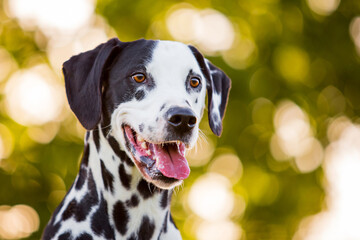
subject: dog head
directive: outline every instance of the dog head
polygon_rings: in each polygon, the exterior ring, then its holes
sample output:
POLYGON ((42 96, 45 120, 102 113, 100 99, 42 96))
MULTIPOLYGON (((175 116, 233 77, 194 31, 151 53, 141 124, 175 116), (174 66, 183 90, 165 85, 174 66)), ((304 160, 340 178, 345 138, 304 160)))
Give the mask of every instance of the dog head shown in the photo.
POLYGON ((230 80, 223 72, 208 61, 193 47, 178 42, 166 41, 140 40, 132 42, 122 42, 114 38, 94 49, 73 57, 64 63, 63 70, 67 95, 70 106, 80 122, 87 130, 93 130, 99 123, 103 127, 111 126, 111 133, 131 159, 146 180, 161 188, 171 188, 181 183, 183 179, 187 178, 190 172, 188 164, 185 158, 185 150, 193 146, 198 138, 199 124, 205 105, 206 90, 208 94, 208 114, 210 127, 215 134, 220 136, 222 129, 222 124, 230 87, 230 80))

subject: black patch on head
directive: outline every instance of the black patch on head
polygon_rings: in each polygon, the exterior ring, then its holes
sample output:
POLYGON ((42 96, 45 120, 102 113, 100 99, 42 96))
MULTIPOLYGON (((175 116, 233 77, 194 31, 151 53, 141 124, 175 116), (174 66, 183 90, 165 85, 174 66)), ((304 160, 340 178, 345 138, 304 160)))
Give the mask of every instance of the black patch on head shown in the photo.
POLYGON ((142 132, 143 132, 144 128, 144 124, 143 123, 139 125, 139 131, 142 132))
POLYGON ((86 144, 84 148, 84 150, 81 163, 83 165, 86 167, 88 166, 89 156, 90 151, 89 146, 89 144, 86 144))
POLYGON ((101 159, 100 158, 101 166, 101 170, 103 182, 106 190, 110 190, 113 194, 113 184, 114 178, 112 174, 106 169, 105 165, 101 159))
POLYGON ((96 128, 92 131, 93 137, 93 139, 97 150, 99 153, 100 147, 100 143, 99 130, 100 129, 96 128))
POLYGON ((80 167, 79 176, 76 183, 75 188, 76 190, 80 190, 84 184, 85 181, 87 177, 87 169, 83 167, 80 167))
POLYGON ((126 201, 126 206, 130 208, 138 206, 140 200, 139 199, 135 194, 133 194, 130 199, 126 201))
POLYGON ((123 164, 120 164, 118 171, 119 173, 120 180, 122 184, 125 188, 129 190, 130 189, 131 179, 132 181, 132 176, 128 174, 127 173, 123 164))
POLYGON ((173 219, 171 213, 170 216, 170 222, 173 224, 176 229, 178 229, 173 219))
POLYGON ((166 189, 166 191, 163 191, 160 203, 160 206, 164 209, 168 206, 169 200, 168 201, 169 197, 169 193, 166 189))
POLYGON ((145 91, 143 90, 138 90, 135 94, 135 96, 136 100, 140 101, 144 99, 145 95, 145 91))
MULTIPOLYGON (((134 98, 139 88, 144 88, 147 90, 153 89, 155 85, 150 74, 146 72, 146 65, 151 59, 153 51, 157 43, 156 41, 146 40, 142 40, 144 39, 126 43, 126 47, 122 47, 120 54, 112 61, 112 65, 108 68, 106 80, 103 83, 103 105, 106 109, 105 111, 111 116, 114 110, 122 103, 129 101, 134 98), (130 77, 135 73, 142 73, 146 75, 146 80, 142 83, 138 83, 130 77)), ((143 93, 138 93, 138 99, 142 97, 143 93)))
POLYGON ((160 111, 161 111, 165 108, 166 104, 164 104, 160 107, 160 111))
POLYGON ((58 240, 71 240, 72 238, 71 233, 70 232, 66 232, 64 233, 60 235, 59 234, 58 240))
POLYGON ((144 216, 141 223, 138 234, 138 240, 146 240, 151 239, 153 234, 154 234, 155 226, 154 222, 151 221, 148 216, 144 216))
POLYGON ((80 233, 82 234, 75 239, 78 240, 93 240, 92 236, 90 234, 86 233, 80 233))
POLYGON ((143 198, 146 199, 152 196, 154 193, 159 191, 161 189, 159 189, 152 184, 147 182, 143 179, 138 183, 137 189, 140 193, 143 198))
POLYGON ((122 161, 126 162, 127 165, 132 167, 134 164, 124 151, 121 150, 119 144, 113 136, 109 136, 108 139, 108 141, 111 147, 114 152, 120 159, 122 161))
POLYGON ((91 221, 91 228, 92 230, 96 235, 105 237, 107 239, 115 239, 114 234, 114 230, 111 226, 109 220, 107 202, 105 201, 103 196, 101 196, 101 201, 99 206, 95 213, 93 215, 91 221))
POLYGON ((117 201, 114 206, 113 211, 113 217, 116 228, 119 232, 121 235, 125 235, 127 231, 127 225, 129 221, 129 215, 124 205, 121 201, 117 201))

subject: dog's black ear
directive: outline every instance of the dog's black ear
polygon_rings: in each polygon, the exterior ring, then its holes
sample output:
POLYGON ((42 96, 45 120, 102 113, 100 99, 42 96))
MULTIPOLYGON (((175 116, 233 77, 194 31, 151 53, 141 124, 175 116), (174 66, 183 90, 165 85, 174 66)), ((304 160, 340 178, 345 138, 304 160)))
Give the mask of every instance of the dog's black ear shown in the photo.
POLYGON ((191 50, 195 56, 204 75, 207 81, 208 103, 208 114, 209 124, 212 131, 218 136, 220 136, 222 132, 222 122, 225 112, 226 107, 228 100, 229 93, 231 85, 231 80, 224 72, 202 56, 202 55, 194 46, 189 46, 191 50))
POLYGON ((121 42, 118 39, 114 38, 109 40, 109 41, 98 46, 94 49, 72 57, 63 64, 63 72, 65 80, 66 93, 70 107, 82 125, 88 130, 93 129, 99 122, 101 118, 102 105, 101 101, 102 91, 101 93, 102 83, 102 79, 104 78, 107 67, 111 63, 115 56, 117 51, 113 51, 119 48, 121 42))

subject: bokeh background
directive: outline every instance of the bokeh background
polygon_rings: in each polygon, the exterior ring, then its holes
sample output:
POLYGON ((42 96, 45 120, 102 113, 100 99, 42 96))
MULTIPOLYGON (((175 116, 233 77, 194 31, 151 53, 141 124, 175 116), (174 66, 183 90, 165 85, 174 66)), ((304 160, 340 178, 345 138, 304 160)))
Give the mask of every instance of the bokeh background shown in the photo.
POLYGON ((360 28, 360 0, 200 0, 196 1, 166 0, 162 1, 132 0, 0 0, 0 239, 39 239, 51 213, 63 198, 76 176, 83 145, 84 130, 69 109, 65 95, 61 64, 71 56, 90 49, 112 37, 119 37, 123 42, 141 38, 175 40, 194 45, 210 60, 225 71, 232 78, 232 87, 222 137, 218 138, 212 134, 205 119, 201 122, 202 135, 195 150, 187 154, 192 170, 191 175, 174 195, 172 205, 173 216, 185 239, 216 240, 245 240, 360 239, 360 28))

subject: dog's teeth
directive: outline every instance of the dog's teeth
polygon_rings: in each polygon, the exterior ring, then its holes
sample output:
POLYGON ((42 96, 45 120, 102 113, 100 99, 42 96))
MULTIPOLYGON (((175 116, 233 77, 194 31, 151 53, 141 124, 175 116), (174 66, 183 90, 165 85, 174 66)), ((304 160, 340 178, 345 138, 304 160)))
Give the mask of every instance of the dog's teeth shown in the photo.
POLYGON ((141 146, 143 149, 147 149, 147 146, 145 142, 142 142, 141 146))
POLYGON ((146 153, 147 155, 151 155, 151 151, 149 150, 147 150, 146 153))
POLYGON ((144 141, 143 137, 142 137, 139 135, 137 135, 137 141, 139 142, 143 142, 144 141))

